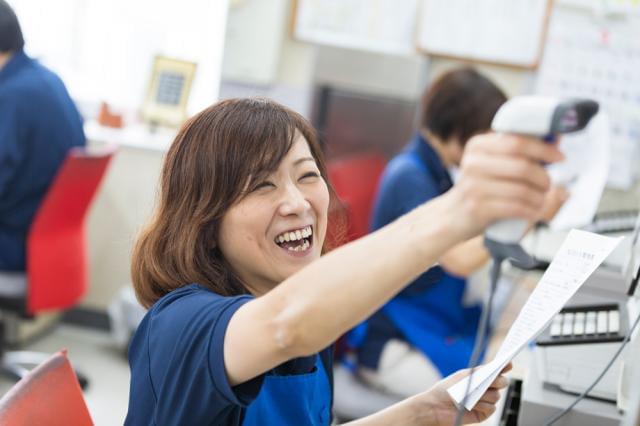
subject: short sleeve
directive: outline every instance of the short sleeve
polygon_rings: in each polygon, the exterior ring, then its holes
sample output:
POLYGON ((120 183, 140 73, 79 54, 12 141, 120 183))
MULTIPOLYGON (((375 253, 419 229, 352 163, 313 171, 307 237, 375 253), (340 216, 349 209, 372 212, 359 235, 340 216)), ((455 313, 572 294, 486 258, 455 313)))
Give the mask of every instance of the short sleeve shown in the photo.
POLYGON ((223 354, 224 336, 231 318, 240 307, 251 300, 252 296, 222 297, 198 285, 190 285, 170 293, 155 304, 140 325, 130 347, 131 381, 129 409, 127 424, 138 424, 139 419, 154 419, 163 424, 202 424, 203 419, 215 419, 223 424, 239 416, 242 409, 256 398, 261 386, 263 375, 232 388, 226 376, 223 354))
POLYGON ((265 375, 261 375, 249 381, 233 387, 230 386, 226 372, 224 361, 224 340, 228 324, 235 312, 245 303, 251 299, 243 297, 238 298, 227 306, 221 314, 214 328, 214 332, 210 341, 209 354, 209 363, 213 383, 216 388, 218 393, 231 404, 245 407, 254 400, 260 390, 265 375))
POLYGON ((398 157, 389 163, 382 177, 375 203, 371 224, 372 230, 379 229, 424 203, 439 195, 436 185, 427 173, 405 155, 398 157))

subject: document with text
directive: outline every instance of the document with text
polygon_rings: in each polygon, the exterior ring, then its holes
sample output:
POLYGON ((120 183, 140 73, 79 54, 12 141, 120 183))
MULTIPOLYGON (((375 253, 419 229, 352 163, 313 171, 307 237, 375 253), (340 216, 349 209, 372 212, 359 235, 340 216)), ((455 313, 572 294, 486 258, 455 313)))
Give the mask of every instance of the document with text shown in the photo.
MULTIPOLYGON (((573 229, 567 237, 511 327, 495 358, 490 362, 476 369, 473 375, 465 407, 469 410, 473 408, 491 384, 513 357, 544 330, 547 325, 619 243, 623 237, 613 238, 573 229)), ((468 377, 448 388, 449 394, 458 405, 462 402, 467 389, 468 377)))

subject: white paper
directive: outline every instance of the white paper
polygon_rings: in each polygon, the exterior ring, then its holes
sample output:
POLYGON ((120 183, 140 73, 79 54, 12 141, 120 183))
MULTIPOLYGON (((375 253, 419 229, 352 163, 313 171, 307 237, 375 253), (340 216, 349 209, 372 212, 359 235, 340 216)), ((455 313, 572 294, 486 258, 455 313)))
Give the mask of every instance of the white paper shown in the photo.
POLYGON ((562 136, 559 147, 565 155, 566 160, 560 163, 549 166, 548 170, 553 182, 566 188, 570 196, 552 220, 549 226, 554 230, 566 230, 580 227, 591 223, 596 212, 609 175, 610 151, 610 121, 606 113, 599 113, 591 122, 585 131, 562 136))
MULTIPOLYGON (((467 409, 473 408, 492 382, 513 357, 542 331, 579 288, 620 242, 623 237, 613 238, 574 229, 569 234, 510 329, 494 360, 476 370, 472 378, 469 396, 465 405, 467 409)), ((468 379, 464 379, 447 390, 456 403, 462 403, 467 386, 468 379)))

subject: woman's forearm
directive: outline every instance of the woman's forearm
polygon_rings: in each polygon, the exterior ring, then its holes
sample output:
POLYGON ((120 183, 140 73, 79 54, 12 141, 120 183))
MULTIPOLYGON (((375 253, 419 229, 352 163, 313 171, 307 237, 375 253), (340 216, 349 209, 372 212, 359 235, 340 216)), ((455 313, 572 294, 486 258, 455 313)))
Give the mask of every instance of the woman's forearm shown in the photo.
POLYGON ((295 274, 265 296, 264 301, 273 304, 279 322, 286 325, 285 330, 291 334, 284 339, 295 346, 296 356, 313 353, 328 345, 345 332, 373 313, 417 276, 436 262, 444 252, 460 241, 462 237, 450 221, 453 198, 442 197, 416 209, 393 223, 370 235, 334 251, 295 274))
POLYGON ((459 244, 446 252, 440 259, 440 264, 447 272, 460 277, 467 277, 480 268, 491 258, 483 243, 483 237, 479 236, 459 244))
POLYGON ((289 359, 316 353, 334 342, 338 337, 373 313, 418 275, 436 262, 443 253, 458 242, 468 238, 452 220, 451 210, 460 202, 452 191, 418 208, 372 234, 339 248, 315 261, 290 277, 272 290, 239 308, 230 321, 226 332, 224 345, 227 374, 232 385, 244 382, 289 359))
POLYGON ((418 208, 376 232, 341 248, 312 263, 287 279, 271 291, 239 308, 232 317, 226 330, 224 346, 225 365, 231 385, 241 383, 291 358, 314 353, 332 343, 336 338, 371 314, 456 244, 476 236, 491 222, 506 218, 520 218, 531 220, 539 214, 540 206, 549 185, 549 178, 540 164, 558 161, 563 156, 556 148, 532 139, 502 135, 481 135, 473 138, 467 145, 461 168, 461 176, 457 185, 445 194, 418 208))

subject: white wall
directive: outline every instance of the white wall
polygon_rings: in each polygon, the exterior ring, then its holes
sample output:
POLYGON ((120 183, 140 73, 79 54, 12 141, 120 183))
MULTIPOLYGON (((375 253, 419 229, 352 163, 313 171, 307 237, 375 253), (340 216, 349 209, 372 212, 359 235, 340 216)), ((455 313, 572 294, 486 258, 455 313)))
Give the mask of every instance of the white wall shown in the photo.
POLYGON ((39 59, 62 77, 75 100, 83 105, 95 105, 104 100, 117 107, 134 110, 140 107, 147 89, 154 56, 158 54, 199 63, 189 103, 189 111, 193 113, 217 100, 228 0, 182 0, 178 2, 170 0, 68 0, 52 1, 30 0, 11 0, 22 26, 27 53, 39 59))
MULTIPOLYGON (((425 84, 449 68, 464 64, 458 61, 439 59, 429 59, 418 54, 410 56, 392 56, 306 44, 293 39, 287 27, 282 29, 280 46, 271 50, 275 57, 268 63, 277 64, 275 73, 268 73, 270 79, 259 81, 234 77, 223 82, 220 88, 220 98, 239 96, 267 96, 285 104, 308 116, 314 85, 321 83, 356 91, 417 101, 425 84)), ((104 308, 121 286, 129 282, 129 253, 134 234, 151 209, 162 158, 160 154, 131 149, 119 153, 90 217, 91 258, 93 266, 91 270, 92 287, 85 303, 89 307, 104 308)), ((510 96, 530 92, 533 75, 531 72, 502 67, 481 65, 477 67, 496 82, 510 96)), ((601 210, 628 206, 637 207, 640 189, 635 188, 633 194, 608 191, 604 196, 601 210)), ((252 25, 242 23, 242 19, 248 19, 255 25, 255 17, 248 18, 241 13, 233 13, 228 16, 236 21, 233 26, 235 31, 246 27, 248 32, 252 25)), ((241 53, 237 39, 227 39, 225 43, 225 58, 241 53)), ((211 35, 209 39, 222 43, 220 35, 225 23, 211 26, 210 30, 217 28, 217 35, 211 35)), ((285 0, 286 6, 282 10, 287 19, 277 18, 281 22, 290 22, 291 0, 285 0)), ((216 70, 198 75, 211 76, 211 83, 216 81, 216 70)))
MULTIPOLYGON (((83 302, 84 307, 104 310, 123 286, 130 285, 130 253, 135 236, 152 211, 155 200, 158 180, 165 152, 152 149, 121 146, 111 164, 100 191, 97 195, 88 218, 88 229, 90 272, 90 288, 83 302)), ((191 113, 197 112, 217 100, 220 79, 227 7, 227 0, 193 0, 160 3, 145 0, 146 11, 164 7, 165 17, 171 16, 173 24, 166 22, 162 25, 166 34, 162 37, 163 53, 181 57, 198 62, 198 68, 191 95, 189 109, 191 113)), ((109 142, 108 137, 89 136, 93 145, 109 142)), ((122 5, 116 13, 134 13, 130 7, 122 5)), ((145 71, 136 84, 144 86, 148 75, 145 71)), ((105 7, 114 3, 104 2, 105 7)), ((138 96, 131 95, 131 102, 138 96)), ((144 27, 144 19, 139 24, 144 27)), ((160 19, 156 16, 147 19, 160 19)), ((112 80, 106 78, 105 84, 112 80)), ((149 47, 149 52, 155 51, 149 47)))

